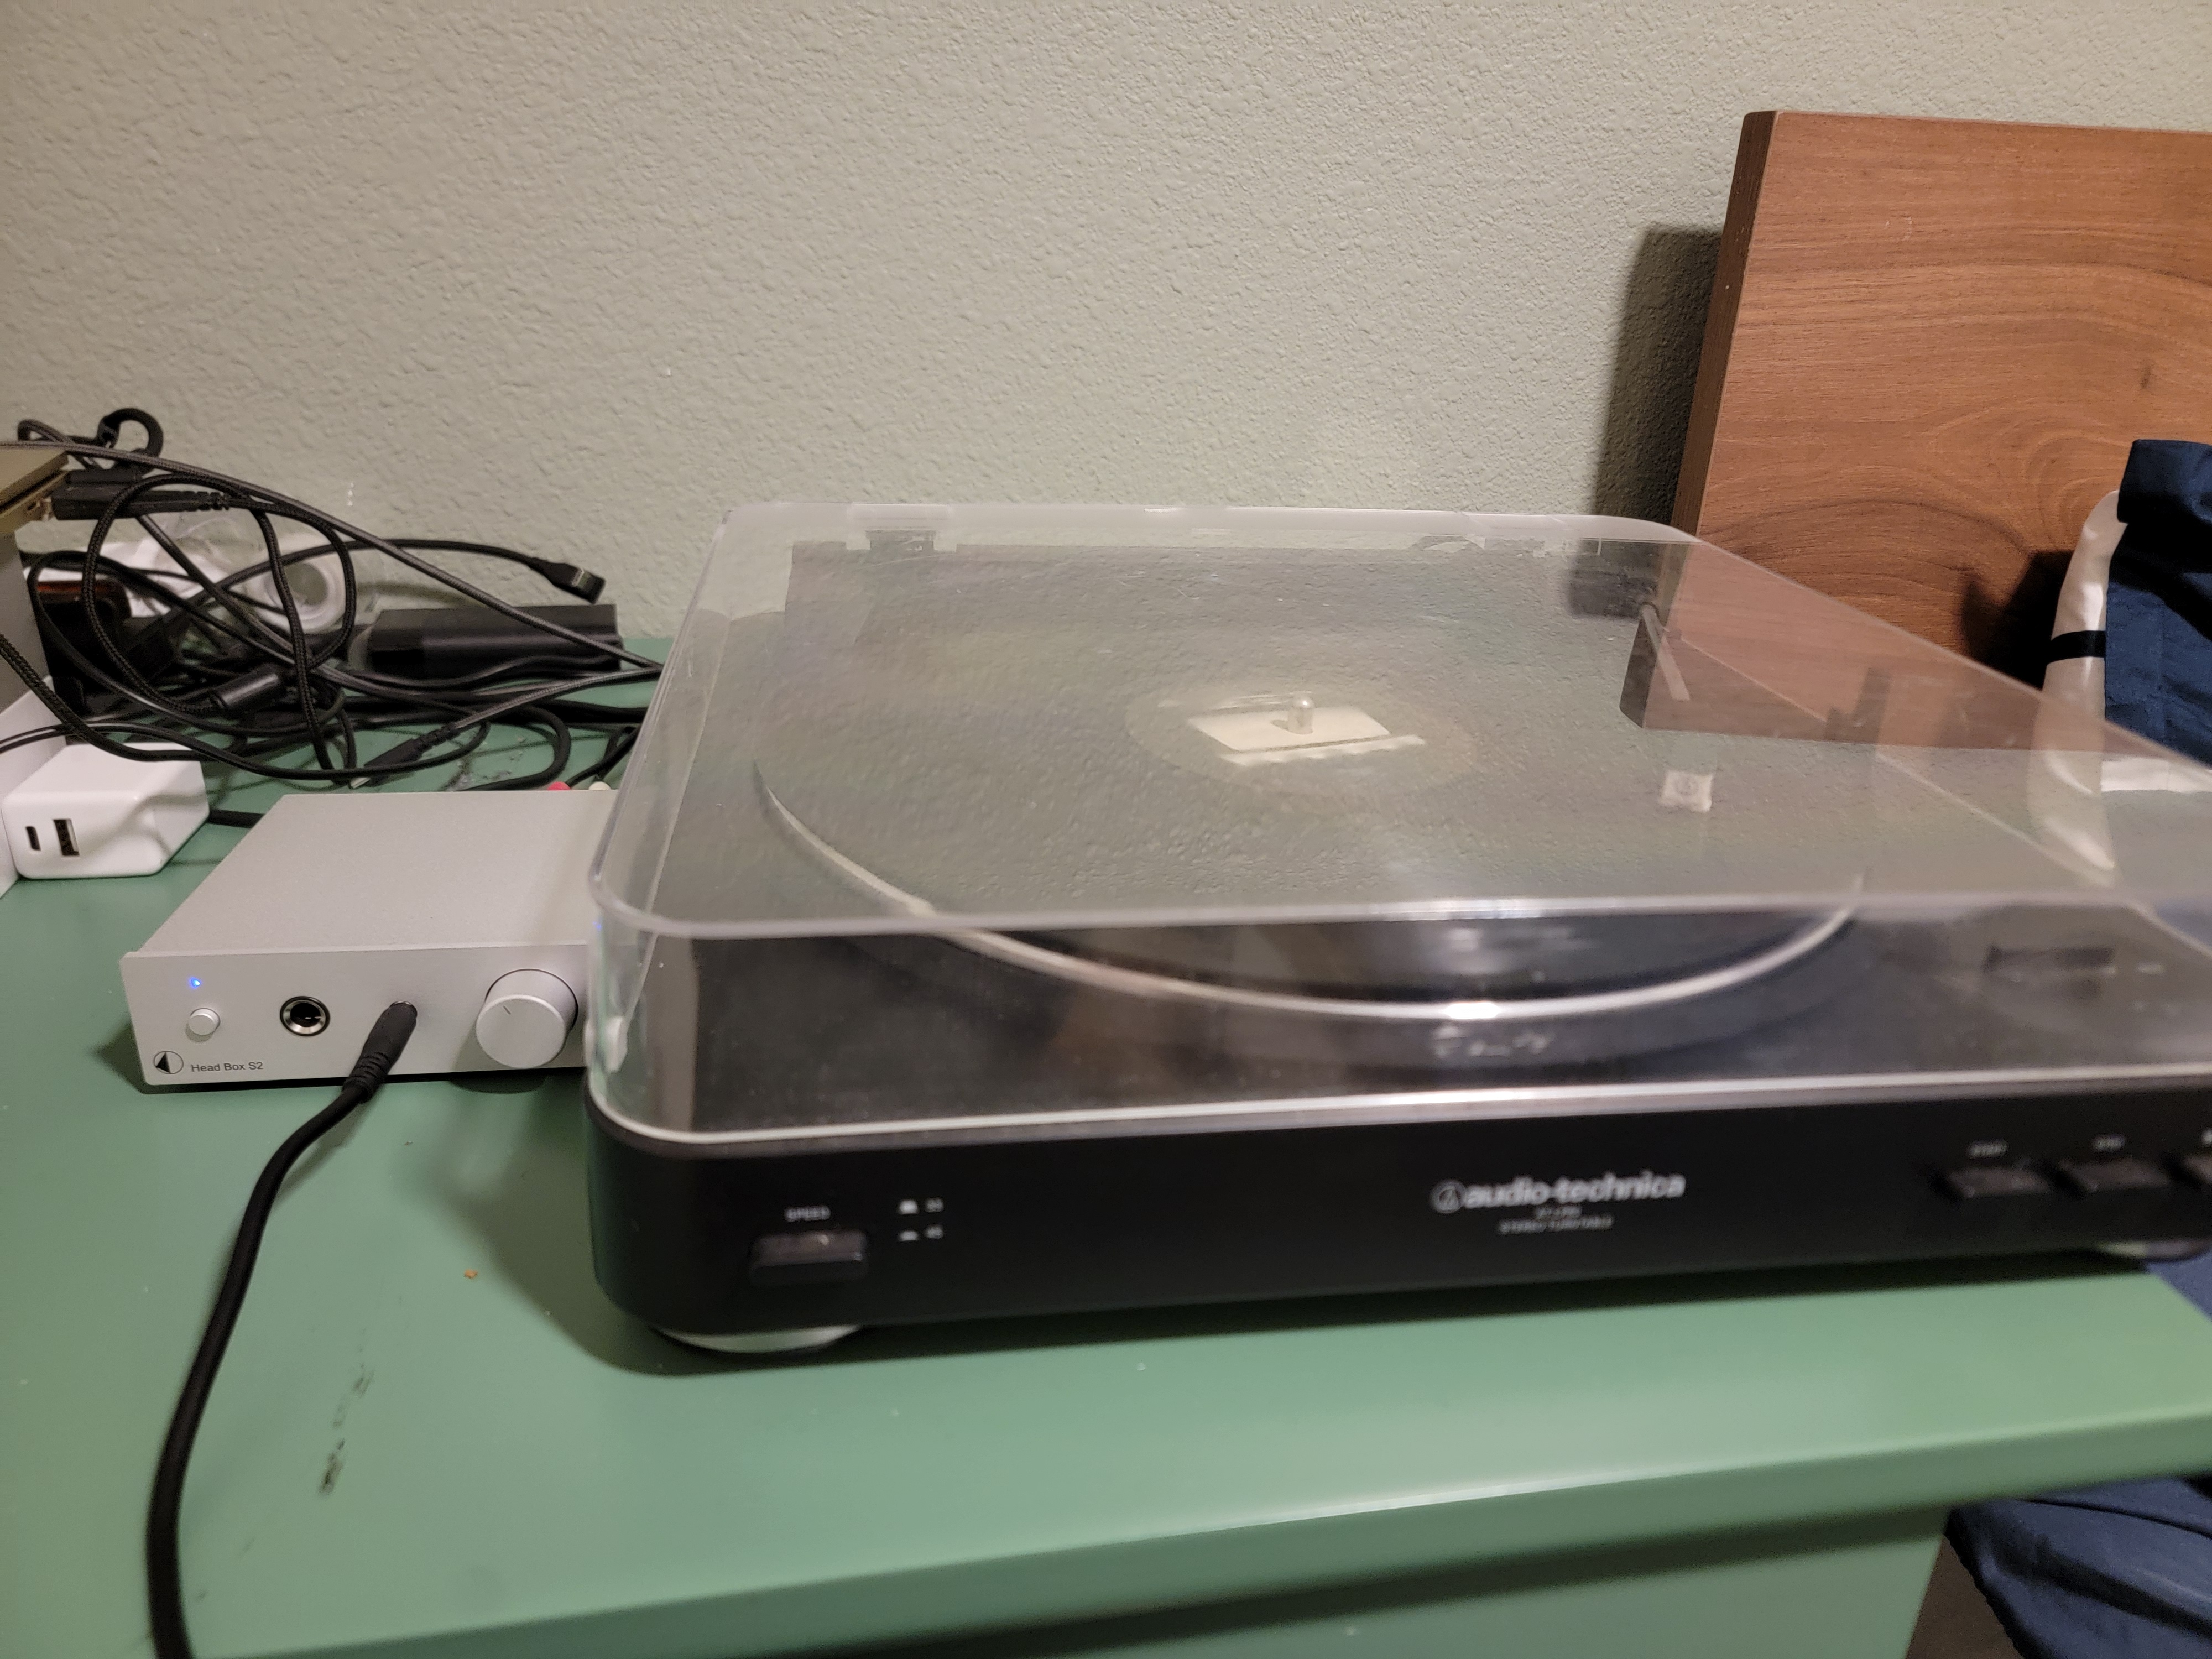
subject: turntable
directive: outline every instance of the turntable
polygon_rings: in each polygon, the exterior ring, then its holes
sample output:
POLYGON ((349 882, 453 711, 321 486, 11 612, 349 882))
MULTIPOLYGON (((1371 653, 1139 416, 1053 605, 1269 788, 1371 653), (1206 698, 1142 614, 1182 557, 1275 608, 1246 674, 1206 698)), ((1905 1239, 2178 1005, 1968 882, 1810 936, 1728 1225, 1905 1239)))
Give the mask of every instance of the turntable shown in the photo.
POLYGON ((864 1324, 1184 1302, 2212 1237, 2212 774, 1682 533, 1637 520, 1328 510, 769 505, 726 520, 659 688, 593 877, 601 910, 589 1036, 592 1202, 598 1274, 617 1304, 684 1340, 744 1352, 815 1345, 864 1324), (2104 760, 2160 760, 2166 789, 2103 793, 2104 760))

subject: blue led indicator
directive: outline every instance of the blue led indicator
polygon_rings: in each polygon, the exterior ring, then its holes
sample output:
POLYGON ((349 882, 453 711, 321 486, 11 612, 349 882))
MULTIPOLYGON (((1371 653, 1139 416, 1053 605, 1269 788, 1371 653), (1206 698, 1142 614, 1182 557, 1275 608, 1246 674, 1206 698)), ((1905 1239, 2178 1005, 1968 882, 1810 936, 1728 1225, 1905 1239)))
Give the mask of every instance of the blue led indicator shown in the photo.
POLYGON ((189 976, 187 981, 188 988, 197 989, 202 988, 203 981, 199 976, 189 976))

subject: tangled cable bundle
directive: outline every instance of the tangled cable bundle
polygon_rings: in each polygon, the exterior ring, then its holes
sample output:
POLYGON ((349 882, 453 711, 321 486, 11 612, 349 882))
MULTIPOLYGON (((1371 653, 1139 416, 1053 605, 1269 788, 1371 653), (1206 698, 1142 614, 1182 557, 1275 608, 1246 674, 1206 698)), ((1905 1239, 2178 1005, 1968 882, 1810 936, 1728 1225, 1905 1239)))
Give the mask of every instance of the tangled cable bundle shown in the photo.
POLYGON ((578 784, 606 776, 629 752, 644 710, 581 699, 580 693, 655 678, 659 663, 501 599, 423 556, 434 551, 484 556, 529 568, 564 592, 590 602, 602 580, 574 566, 482 543, 380 538, 279 492, 161 455, 161 427, 143 410, 112 410, 92 438, 72 437, 40 422, 21 422, 13 447, 59 450, 77 464, 61 487, 98 507, 86 548, 26 556, 26 574, 41 608, 76 607, 95 651, 82 651, 59 629, 44 630, 49 648, 97 698, 97 712, 73 708, 3 635, 0 656, 52 713, 54 722, 0 741, 0 750, 61 735, 133 758, 195 758, 271 780, 365 786, 463 762, 500 726, 532 729, 550 740, 550 757, 538 771, 470 787, 514 789, 543 786, 568 773, 579 727, 605 734, 599 757, 565 780, 578 784), (546 649, 468 674, 434 679, 389 675, 348 659, 361 623, 355 555, 370 550, 546 636, 546 649), (257 532, 266 557, 228 574, 209 573, 162 521, 166 515, 223 512, 244 514, 257 532), (134 665, 110 619, 121 593, 161 618, 175 637, 174 660, 151 674, 134 665), (335 624, 312 630, 303 620, 291 573, 310 560, 332 562, 341 597, 335 624), (173 569, 150 572, 109 556, 103 550, 119 524, 133 525, 163 551, 173 569), (118 447, 124 428, 136 423, 147 435, 143 449, 118 447), (312 544, 283 549, 280 526, 307 531, 312 544))

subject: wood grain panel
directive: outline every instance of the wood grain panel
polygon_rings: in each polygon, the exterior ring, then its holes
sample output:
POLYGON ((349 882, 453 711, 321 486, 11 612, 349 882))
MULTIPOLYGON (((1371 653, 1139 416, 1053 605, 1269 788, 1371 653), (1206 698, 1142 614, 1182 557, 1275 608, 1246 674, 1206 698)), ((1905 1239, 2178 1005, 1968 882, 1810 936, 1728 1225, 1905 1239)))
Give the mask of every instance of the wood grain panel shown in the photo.
POLYGON ((2212 135, 1766 112, 1746 118, 1676 501, 1674 523, 1933 641, 2036 679, 2063 564, 2091 506, 2116 483, 2136 436, 2212 438, 2212 135))

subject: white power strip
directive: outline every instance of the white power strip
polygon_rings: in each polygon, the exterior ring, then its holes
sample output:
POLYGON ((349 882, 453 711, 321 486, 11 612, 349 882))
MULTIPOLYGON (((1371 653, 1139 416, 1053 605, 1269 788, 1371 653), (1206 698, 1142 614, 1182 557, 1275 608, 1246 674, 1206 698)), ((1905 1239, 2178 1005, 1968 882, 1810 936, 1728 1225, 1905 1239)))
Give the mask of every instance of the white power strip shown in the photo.
POLYGON ((615 797, 606 791, 292 795, 280 801, 142 947, 122 958, 122 973, 144 1081, 155 1085, 343 1078, 381 1010, 401 999, 416 1006, 419 1023, 394 1073, 433 1073, 582 1064, 582 1012, 594 915, 586 874, 615 797))

